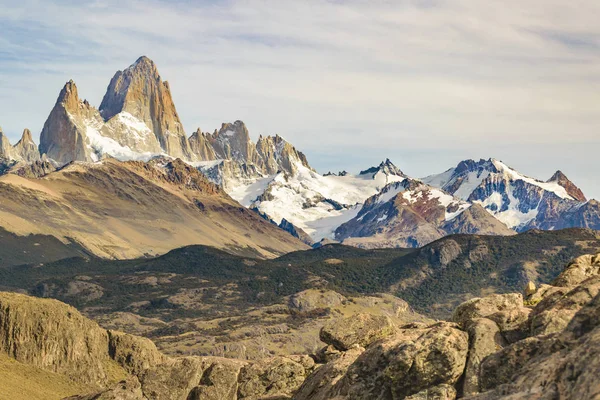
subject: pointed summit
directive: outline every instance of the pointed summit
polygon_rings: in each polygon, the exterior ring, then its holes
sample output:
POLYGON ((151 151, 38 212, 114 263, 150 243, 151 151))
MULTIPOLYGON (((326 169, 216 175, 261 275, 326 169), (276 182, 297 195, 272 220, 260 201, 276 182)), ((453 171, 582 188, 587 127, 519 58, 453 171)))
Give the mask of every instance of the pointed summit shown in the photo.
POLYGON ((566 176, 562 171, 558 170, 547 182, 556 182, 566 190, 568 194, 576 200, 582 202, 586 202, 587 200, 585 196, 581 190, 572 182, 566 176))
POLYGON ((120 113, 126 112, 142 122, 152 131, 159 143, 162 150, 171 156, 191 160, 195 158, 191 149, 173 102, 168 83, 162 81, 155 63, 147 57, 143 56, 123 71, 117 71, 110 83, 100 106, 100 113, 106 122, 120 113))
POLYGON ((250 138, 248 130, 244 122, 238 120, 233 123, 223 123, 218 132, 212 136, 211 140, 216 154, 219 158, 233 160, 248 163, 256 164, 258 160, 258 156, 256 151, 256 147, 250 138))
POLYGON ((216 160, 217 157, 213 148, 210 143, 208 136, 202 132, 199 127, 189 138, 189 142, 191 150, 197 157, 199 161, 209 161, 216 160))
POLYGON ((11 160, 13 157, 13 148, 9 141, 7 137, 3 132, 1 126, 0 129, 0 160, 2 159, 7 160, 11 160))
POLYGON ((33 141, 32 135, 29 129, 24 129, 22 136, 20 140, 14 147, 15 157, 29 163, 41 160, 37 145, 33 141))
POLYGON ((77 88, 74 82, 70 80, 65 84, 58 97, 56 103, 44 125, 40 137, 39 154, 45 154, 58 163, 64 165, 72 161, 92 161, 88 147, 86 134, 89 120, 94 120, 98 118, 97 111, 88 104, 83 102, 79 98, 77 88))
POLYGON ((389 158, 386 158, 386 160, 382 162, 376 167, 372 167, 366 170, 360 172, 359 175, 367 175, 371 174, 374 178, 379 172, 387 176, 393 175, 403 177, 407 177, 400 169, 395 166, 389 158))

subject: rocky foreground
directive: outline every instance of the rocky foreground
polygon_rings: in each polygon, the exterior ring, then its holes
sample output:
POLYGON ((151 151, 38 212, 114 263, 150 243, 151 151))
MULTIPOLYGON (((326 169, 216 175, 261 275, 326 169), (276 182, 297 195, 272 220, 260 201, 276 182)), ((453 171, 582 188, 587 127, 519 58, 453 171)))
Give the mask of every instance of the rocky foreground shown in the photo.
POLYGON ((397 327, 388 317, 363 314, 353 316, 323 327, 320 337, 326 346, 314 355, 280 356, 253 362, 213 357, 168 357, 159 352, 150 340, 102 328, 71 307, 56 300, 40 299, 13 293, 0 293, 0 350, 21 363, 65 376, 78 385, 84 385, 91 394, 77 395, 69 399, 183 399, 290 399, 306 400, 329 399, 501 399, 600 399, 600 255, 579 257, 570 264, 551 285, 527 286, 525 299, 520 293, 504 294, 472 299, 457 307, 450 322, 412 323, 397 327))

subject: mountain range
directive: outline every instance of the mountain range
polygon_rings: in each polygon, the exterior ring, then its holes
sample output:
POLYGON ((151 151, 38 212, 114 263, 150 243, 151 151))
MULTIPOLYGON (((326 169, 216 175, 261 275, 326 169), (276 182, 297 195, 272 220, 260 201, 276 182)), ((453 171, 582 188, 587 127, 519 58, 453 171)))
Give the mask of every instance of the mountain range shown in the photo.
POLYGON ((244 122, 225 123, 211 134, 198 129, 188 138, 174 104, 168 82, 163 81, 154 62, 142 56, 134 64, 114 75, 98 109, 81 99, 74 81, 66 82, 41 131, 39 147, 34 144, 30 130, 26 129, 21 140, 13 147, 0 129, 0 189, 5 200, 0 209, 0 227, 12 233, 52 235, 64 242, 74 242, 94 254, 118 259, 161 253, 185 244, 207 244, 235 251, 253 251, 265 258, 331 241, 367 248, 396 247, 419 247, 450 234, 510 235, 532 229, 552 230, 573 227, 600 229, 600 208, 597 200, 588 200, 581 190, 559 170, 547 182, 523 175, 499 160, 466 160, 442 173, 419 179, 409 177, 389 160, 353 175, 346 172, 320 174, 309 165, 307 157, 279 135, 261 137, 254 143, 244 122))

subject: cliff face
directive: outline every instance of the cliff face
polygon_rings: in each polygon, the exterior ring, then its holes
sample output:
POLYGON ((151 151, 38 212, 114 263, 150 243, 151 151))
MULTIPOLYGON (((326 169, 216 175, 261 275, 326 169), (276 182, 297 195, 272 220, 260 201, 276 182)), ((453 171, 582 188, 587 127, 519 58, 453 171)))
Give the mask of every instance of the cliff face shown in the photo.
POLYGON ((20 140, 14 147, 14 151, 16 158, 17 158, 28 163, 32 163, 36 161, 40 161, 40 156, 37 145, 33 141, 32 135, 29 129, 25 129, 20 140))
POLYGON ((144 123, 154 134, 162 150, 173 157, 191 160, 195 158, 188 142, 180 119, 175 108, 168 83, 163 82, 153 61, 146 57, 141 57, 132 65, 123 71, 118 71, 112 79, 100 106, 101 115, 107 121, 122 112, 128 113, 144 123))
POLYGON ((17 294, 0 292, 0 350, 18 361, 58 373, 68 375, 78 382, 102 385, 109 383, 109 359, 106 351, 108 347, 108 333, 89 319, 83 317, 76 309, 58 301, 47 299, 39 299, 17 294))
POLYGON ((40 136, 39 152, 46 155, 61 165, 74 161, 93 161, 88 145, 87 129, 91 124, 101 125, 102 121, 98 112, 86 102, 82 102, 79 98, 76 84, 71 80, 65 84, 61 91, 54 107, 45 123, 40 136))

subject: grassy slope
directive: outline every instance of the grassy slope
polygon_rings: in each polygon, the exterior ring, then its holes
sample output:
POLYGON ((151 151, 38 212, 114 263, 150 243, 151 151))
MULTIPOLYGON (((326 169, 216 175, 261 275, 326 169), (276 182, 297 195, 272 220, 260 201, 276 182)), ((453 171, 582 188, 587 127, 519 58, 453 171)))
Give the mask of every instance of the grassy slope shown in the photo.
POLYGON ((18 362, 4 354, 0 353, 0 400, 56 400, 77 394, 88 392, 94 388, 72 382, 65 376, 46 371, 36 367, 18 362))

